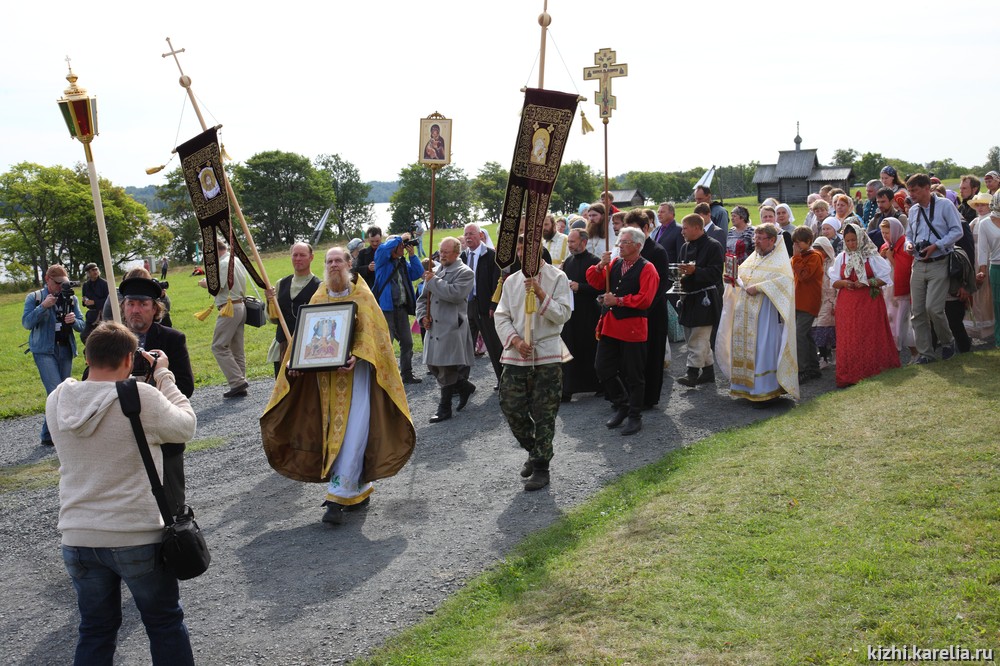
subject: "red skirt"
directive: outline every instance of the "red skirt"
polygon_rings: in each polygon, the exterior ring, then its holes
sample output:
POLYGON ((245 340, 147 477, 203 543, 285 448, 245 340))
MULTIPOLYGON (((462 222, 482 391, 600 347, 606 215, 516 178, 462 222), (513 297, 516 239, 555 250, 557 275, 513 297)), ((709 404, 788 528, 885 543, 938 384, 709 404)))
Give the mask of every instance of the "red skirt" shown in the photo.
MULTIPOLYGON (((865 378, 877 375, 887 369, 900 367, 899 357, 889 323, 885 303, 881 292, 873 299, 868 288, 860 289, 839 289, 835 307, 836 336, 837 342, 836 385, 842 387, 853 385, 865 378)), ((842 278, 855 281, 853 274, 851 278, 842 278)), ((866 265, 867 273, 872 270, 866 265)))

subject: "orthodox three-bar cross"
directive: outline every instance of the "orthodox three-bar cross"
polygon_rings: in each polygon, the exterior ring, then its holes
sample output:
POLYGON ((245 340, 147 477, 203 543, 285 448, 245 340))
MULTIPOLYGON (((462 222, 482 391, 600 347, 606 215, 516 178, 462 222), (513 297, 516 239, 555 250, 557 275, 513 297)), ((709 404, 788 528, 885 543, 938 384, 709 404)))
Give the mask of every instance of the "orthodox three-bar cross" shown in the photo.
POLYGON ((612 78, 628 76, 628 65, 616 63, 616 52, 608 48, 603 48, 594 55, 595 66, 584 68, 584 76, 585 80, 599 79, 600 83, 599 89, 595 94, 595 103, 599 106, 600 116, 606 124, 616 106, 616 98, 612 93, 612 78))

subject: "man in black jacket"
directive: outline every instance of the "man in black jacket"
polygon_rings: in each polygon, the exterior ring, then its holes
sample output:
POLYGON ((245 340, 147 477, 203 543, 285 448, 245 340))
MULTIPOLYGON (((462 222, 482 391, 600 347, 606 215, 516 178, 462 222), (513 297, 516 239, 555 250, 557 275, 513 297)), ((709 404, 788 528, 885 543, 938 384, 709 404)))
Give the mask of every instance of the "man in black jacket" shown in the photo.
MULTIPOLYGON (((119 288, 123 296, 122 309, 123 323, 137 336, 140 349, 158 349, 165 352, 178 389, 189 399, 194 392, 194 380, 185 336, 182 332, 159 324, 154 321, 161 305, 157 301, 163 290, 154 279, 136 277, 123 280, 119 288)), ((162 444, 163 462, 163 486, 171 511, 176 514, 185 503, 185 486, 183 462, 184 443, 162 444)), ((133 369, 133 375, 148 376, 148 382, 152 383, 152 369, 146 361, 138 362, 138 356, 133 369)))
POLYGON ((503 348, 497 335, 493 318, 496 305, 492 300, 493 294, 499 282, 501 273, 496 261, 495 252, 482 243, 479 225, 469 223, 464 229, 464 236, 467 250, 462 254, 462 261, 475 271, 474 290, 469 296, 468 313, 471 333, 474 345, 477 334, 481 333, 497 379, 494 390, 499 390, 499 381, 502 370, 500 359, 503 348))
POLYGON ((653 226, 645 210, 633 209, 626 214, 625 226, 640 229, 647 237, 639 254, 655 267, 659 280, 657 294, 647 312, 648 327, 647 348, 647 362, 645 366, 645 385, 643 403, 643 409, 650 409, 658 404, 662 389, 664 368, 663 363, 666 353, 668 329, 668 315, 666 293, 668 286, 668 252, 649 236, 653 226))
POLYGON ((375 253, 382 240, 382 232, 380 228, 376 226, 372 226, 367 229, 365 236, 369 244, 368 246, 363 248, 359 251, 353 268, 355 272, 366 281, 370 289, 374 289, 375 275, 375 266, 374 261, 375 253))
MULTIPOLYGON (((314 255, 312 246, 304 241, 291 246, 291 259, 293 274, 278 281, 277 285, 266 292, 268 299, 275 298, 290 333, 294 336, 299 309, 303 304, 308 304, 322 281, 310 271, 314 255)), ((281 325, 276 327, 275 338, 268 352, 268 359, 274 363, 276 378, 287 347, 287 341, 281 325)), ((272 322, 277 323, 276 319, 272 322)))
POLYGON ((89 335, 101 320, 104 307, 109 295, 109 288, 106 280, 100 277, 100 269, 96 263, 90 262, 84 268, 87 278, 81 286, 83 304, 87 310, 85 314, 86 326, 80 337, 84 343, 89 335))
POLYGON ((679 321, 684 327, 688 349, 687 374, 677 380, 681 384, 690 387, 706 383, 715 383, 714 360, 711 341, 713 326, 717 326, 721 312, 721 294, 717 287, 722 277, 724 258, 723 246, 704 232, 702 215, 691 214, 682 219, 682 232, 687 242, 682 247, 680 259, 681 283, 684 293, 678 303, 679 321))

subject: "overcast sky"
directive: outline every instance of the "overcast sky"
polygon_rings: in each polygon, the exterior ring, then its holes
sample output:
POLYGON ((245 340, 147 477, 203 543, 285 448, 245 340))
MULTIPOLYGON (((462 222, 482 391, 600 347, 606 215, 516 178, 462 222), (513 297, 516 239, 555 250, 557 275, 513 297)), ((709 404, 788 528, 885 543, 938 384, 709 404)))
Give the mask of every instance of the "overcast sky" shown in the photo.
MULTIPOLYGON (((453 119, 453 162, 472 176, 489 159, 509 168, 525 83, 536 86, 542 0, 412 2, 403 0, 352 2, 147 2, 38 0, 5 4, 0 45, 0 172, 21 161, 70 166, 83 159, 83 148, 70 138, 55 103, 67 85, 65 56, 69 55, 81 86, 98 97, 100 134, 93 146, 98 171, 117 185, 161 184, 165 172, 147 177, 144 168, 165 162, 175 146, 201 131, 181 88, 174 60, 161 58, 171 37, 210 124, 220 123, 227 152, 238 162, 266 149, 295 152, 309 157, 336 152, 357 166, 363 180, 395 180, 401 168, 419 158, 419 119, 437 111, 453 119)), ((597 84, 581 79, 596 50, 610 46, 630 72, 612 83, 618 104, 609 128, 609 172, 682 170, 698 166, 776 161, 778 149, 790 149, 798 120, 805 148, 816 148, 826 164, 835 149, 851 147, 920 162, 950 157, 962 165, 983 164, 988 148, 1000 141, 984 122, 999 109, 1000 87, 993 74, 1000 51, 991 31, 997 4, 973 0, 924 12, 917 4, 766 2, 685 3, 640 1, 549 0, 550 26, 545 87, 588 96, 583 108, 597 132, 582 136, 577 115, 564 161, 580 160, 603 172, 602 130, 593 99, 597 84)))

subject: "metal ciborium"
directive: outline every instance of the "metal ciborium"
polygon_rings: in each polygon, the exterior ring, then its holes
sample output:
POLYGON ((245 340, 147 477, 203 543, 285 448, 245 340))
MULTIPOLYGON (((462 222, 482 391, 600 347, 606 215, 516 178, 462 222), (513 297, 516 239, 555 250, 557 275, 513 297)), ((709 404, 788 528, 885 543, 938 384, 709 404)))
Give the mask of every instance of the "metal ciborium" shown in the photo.
MULTIPOLYGON (((682 295, 686 293, 681 284, 681 278, 687 276, 681 272, 681 266, 685 265, 684 261, 682 263, 672 263, 668 264, 668 274, 669 278, 672 282, 672 287, 665 293, 669 294, 682 295)), ((693 264, 695 262, 686 262, 689 264, 693 264)))

